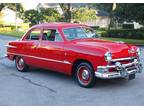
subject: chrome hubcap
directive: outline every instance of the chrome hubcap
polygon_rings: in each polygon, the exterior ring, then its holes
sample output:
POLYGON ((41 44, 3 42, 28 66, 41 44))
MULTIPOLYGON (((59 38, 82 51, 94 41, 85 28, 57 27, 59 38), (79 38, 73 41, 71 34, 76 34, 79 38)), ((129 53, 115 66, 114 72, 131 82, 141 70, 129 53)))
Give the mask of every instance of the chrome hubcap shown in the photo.
POLYGON ((82 75, 82 79, 87 80, 88 80, 89 76, 89 72, 87 70, 83 70, 82 75))
POLYGON ((18 63, 19 65, 23 65, 24 63, 23 59, 21 58, 18 63))

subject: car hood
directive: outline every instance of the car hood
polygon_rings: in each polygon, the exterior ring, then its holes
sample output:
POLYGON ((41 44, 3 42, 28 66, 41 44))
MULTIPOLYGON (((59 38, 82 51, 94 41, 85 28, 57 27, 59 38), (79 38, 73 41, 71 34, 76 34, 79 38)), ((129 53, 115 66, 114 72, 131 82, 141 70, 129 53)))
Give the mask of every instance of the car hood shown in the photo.
POLYGON ((121 57, 128 57, 130 56, 128 52, 129 47, 130 46, 121 42, 116 42, 108 41, 100 39, 79 39, 77 40, 72 41, 75 43, 75 44, 89 47, 93 47, 93 49, 96 47, 103 49, 107 50, 105 51, 110 51, 113 55, 114 58, 121 57))

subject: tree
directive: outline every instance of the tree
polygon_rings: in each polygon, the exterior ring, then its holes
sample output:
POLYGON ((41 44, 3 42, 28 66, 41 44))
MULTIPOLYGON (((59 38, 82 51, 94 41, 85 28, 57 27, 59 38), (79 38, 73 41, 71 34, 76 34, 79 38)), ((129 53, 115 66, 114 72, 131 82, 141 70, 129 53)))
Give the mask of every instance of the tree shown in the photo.
POLYGON ((87 4, 92 8, 95 8, 96 9, 105 11, 110 12, 112 11, 112 5, 114 4, 110 3, 91 3, 87 4))
POLYGON ((92 20, 95 20, 97 18, 96 15, 96 11, 94 9, 84 8, 85 7, 73 10, 72 14, 73 12, 73 17, 76 21, 77 20, 81 22, 84 22, 92 20))
MULTIPOLYGON (((18 15, 20 17, 21 17, 24 11, 23 6, 22 8, 22 4, 18 3, 0 3, 0 14, 2 10, 2 9, 6 7, 14 11, 15 11, 16 15, 16 20, 18 15)), ((15 25, 17 31, 17 23, 15 21, 15 25)), ((1 22, 2 23, 3 23, 2 19, 1 22)))
POLYGON ((71 22, 71 4, 69 3, 59 3, 60 6, 63 12, 64 17, 63 15, 63 21, 67 22, 71 22))
MULTIPOLYGON (((141 23, 143 26, 144 24, 144 4, 140 3, 118 3, 116 4, 116 8, 113 12, 112 8, 113 4, 111 3, 102 3, 98 4, 94 3, 95 4, 88 4, 92 6, 90 7, 95 7, 97 9, 106 11, 110 13, 110 18, 112 23, 116 21, 120 23, 123 23, 125 21, 131 22, 135 21, 141 23)), ((111 24, 110 25, 111 27, 111 24)))
POLYGON ((37 24, 40 22, 55 22, 59 20, 60 16, 60 15, 57 10, 49 8, 46 9, 42 8, 38 11, 36 10, 31 9, 33 10, 28 10, 24 12, 23 18, 25 21, 26 22, 30 22, 30 26, 37 24))
POLYGON ((40 23, 38 22, 41 21, 41 16, 37 10, 31 9, 32 10, 28 10, 24 12, 23 18, 25 22, 30 22, 30 26, 40 23))
POLYGON ((114 19, 113 11, 114 13, 113 8, 113 4, 111 3, 101 3, 97 4, 99 3, 96 3, 92 4, 88 4, 92 6, 90 7, 93 7, 98 10, 102 10, 108 12, 109 14, 110 21, 108 29, 110 29, 110 28, 113 24, 115 17, 114 19))
POLYGON ((122 4, 118 4, 118 6, 115 13, 114 14, 119 22, 127 21, 131 22, 135 21, 141 23, 143 26, 144 24, 144 19, 143 21, 144 17, 144 4, 140 4, 136 3, 134 4, 128 3, 124 3, 122 4))
POLYGON ((24 9, 22 5, 23 4, 17 3, 0 3, 0 13, 4 7, 8 7, 8 8, 18 12, 21 13, 25 12, 24 11, 24 9))
POLYGON ((41 8, 40 11, 41 17, 41 21, 44 22, 55 22, 59 20, 60 19, 60 15, 58 11, 54 9, 50 8, 46 8, 45 10, 45 8, 41 8))
POLYGON ((4 3, 0 3, 0 13, 5 6, 4 3))

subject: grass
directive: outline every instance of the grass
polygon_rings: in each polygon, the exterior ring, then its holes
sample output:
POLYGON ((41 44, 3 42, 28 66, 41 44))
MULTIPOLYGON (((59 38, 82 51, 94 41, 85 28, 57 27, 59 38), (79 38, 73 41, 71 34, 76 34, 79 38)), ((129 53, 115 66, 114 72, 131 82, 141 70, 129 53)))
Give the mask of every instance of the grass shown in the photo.
MULTIPOLYGON (((126 43, 140 45, 144 45, 144 40, 132 39, 116 38, 102 37, 102 39, 114 41, 122 41, 126 43)), ((19 37, 19 38, 23 36, 22 35, 26 32, 22 31, 12 31, 10 32, 0 32, 0 35, 6 35, 10 36, 19 37)))
POLYGON ((122 41, 126 43, 138 45, 144 45, 144 40, 139 40, 141 39, 137 40, 139 39, 131 39, 117 38, 112 38, 106 37, 102 37, 102 39, 116 41, 122 41))
POLYGON ((4 35, 17 37, 22 37, 25 32, 23 31, 12 31, 8 32, 7 31, 3 32, 0 32, 0 35, 4 35))

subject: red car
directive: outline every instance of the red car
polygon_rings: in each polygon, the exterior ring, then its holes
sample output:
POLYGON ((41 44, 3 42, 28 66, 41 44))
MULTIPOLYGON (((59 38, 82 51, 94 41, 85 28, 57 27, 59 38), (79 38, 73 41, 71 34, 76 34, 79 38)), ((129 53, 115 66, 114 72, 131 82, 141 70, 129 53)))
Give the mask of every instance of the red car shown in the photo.
POLYGON ((22 72, 27 71, 31 65, 32 66, 47 69, 63 73, 70 75, 74 75, 78 82, 80 86, 87 87, 92 87, 95 82, 95 78, 109 79, 118 78, 125 78, 134 79, 136 73, 142 72, 142 66, 139 59, 140 53, 140 49, 133 45, 125 44, 121 42, 114 42, 98 39, 96 33, 89 27, 85 25, 68 23, 42 23, 44 24, 39 24, 32 27, 25 33, 21 39, 16 41, 12 41, 7 44, 7 57, 11 60, 15 60, 15 64, 17 69, 22 72))

